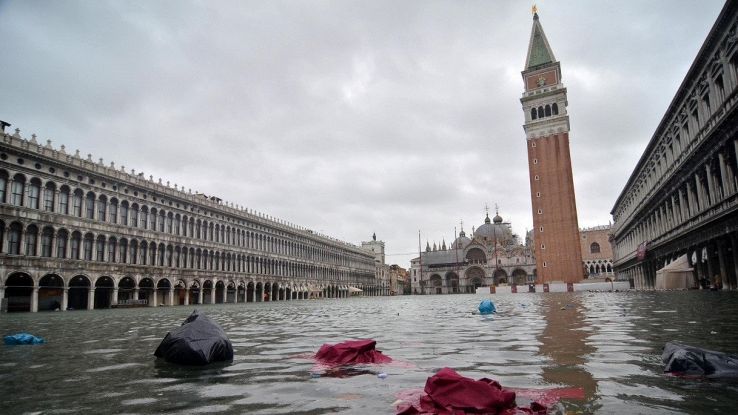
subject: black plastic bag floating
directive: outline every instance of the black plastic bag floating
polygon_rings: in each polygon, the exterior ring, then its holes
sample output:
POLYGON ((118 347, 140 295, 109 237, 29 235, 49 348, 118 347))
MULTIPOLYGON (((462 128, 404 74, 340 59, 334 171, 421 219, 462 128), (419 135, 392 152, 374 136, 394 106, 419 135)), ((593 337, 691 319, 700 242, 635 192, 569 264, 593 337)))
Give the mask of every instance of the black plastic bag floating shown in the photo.
POLYGON ((699 376, 710 378, 738 378, 738 356, 728 354, 694 347, 675 342, 668 342, 665 346, 662 355, 662 360, 665 365, 664 371, 678 375, 699 376))
POLYGON ((221 327, 203 314, 199 314, 196 309, 184 322, 180 327, 168 333, 155 351, 154 355, 164 359, 168 362, 186 365, 205 365, 213 362, 224 361, 231 361, 233 357, 233 349, 230 341, 221 327))

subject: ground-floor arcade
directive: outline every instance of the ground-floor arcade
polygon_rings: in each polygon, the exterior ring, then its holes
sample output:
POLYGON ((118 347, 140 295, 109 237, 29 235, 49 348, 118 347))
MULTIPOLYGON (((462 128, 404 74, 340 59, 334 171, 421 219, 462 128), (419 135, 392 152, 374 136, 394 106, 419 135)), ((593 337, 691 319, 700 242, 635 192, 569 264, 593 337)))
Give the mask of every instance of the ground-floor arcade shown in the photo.
POLYGON ((86 273, 39 272, 15 270, 7 270, 0 281, 0 296, 9 311, 91 310, 118 307, 145 306, 154 307, 199 304, 229 304, 333 298, 344 298, 358 294, 371 296, 380 294, 380 290, 370 286, 352 286, 330 282, 260 278, 204 277, 191 278, 174 276, 124 275, 95 275, 86 273))

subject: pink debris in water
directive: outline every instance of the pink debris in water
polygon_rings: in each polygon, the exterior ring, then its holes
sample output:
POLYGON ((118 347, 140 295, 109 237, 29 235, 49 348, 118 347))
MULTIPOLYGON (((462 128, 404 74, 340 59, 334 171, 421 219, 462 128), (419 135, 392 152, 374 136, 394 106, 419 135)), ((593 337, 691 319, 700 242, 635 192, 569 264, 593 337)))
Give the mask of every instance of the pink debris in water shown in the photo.
POLYGON ((351 340, 333 345, 324 343, 314 357, 319 361, 326 364, 353 364, 376 363, 388 363, 393 361, 391 357, 383 355, 381 351, 375 349, 376 341, 371 339, 365 339, 361 340, 351 340))
POLYGON ((457 415, 470 414, 494 414, 505 415, 528 414, 545 414, 548 406, 554 404, 561 398, 584 399, 584 392, 582 388, 561 388, 545 390, 521 389, 505 389, 496 381, 486 378, 475 380, 461 376, 451 368, 443 368, 437 373, 427 379, 425 389, 412 389, 399 392, 397 396, 399 403, 396 407, 396 413, 400 415, 423 414, 457 415), (533 400, 529 406, 525 407, 516 406, 516 395, 533 400))

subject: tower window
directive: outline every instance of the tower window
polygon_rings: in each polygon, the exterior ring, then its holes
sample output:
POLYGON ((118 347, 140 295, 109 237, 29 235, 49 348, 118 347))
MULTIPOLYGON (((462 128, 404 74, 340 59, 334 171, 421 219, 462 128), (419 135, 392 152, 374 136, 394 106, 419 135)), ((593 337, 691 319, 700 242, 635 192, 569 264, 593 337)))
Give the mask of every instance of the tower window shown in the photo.
POLYGON ((539 176, 537 175, 535 175, 534 178, 534 180, 538 181, 539 180, 539 176))
POLYGON ((541 244, 541 249, 545 249, 545 244, 541 244))
POLYGON ((543 265, 544 268, 547 267, 547 264, 544 260, 543 265))
POLYGON ((533 162, 534 164, 538 164, 538 160, 536 159, 534 159, 533 162))
POLYGON ((539 229, 540 232, 543 232, 544 231, 544 227, 542 225, 539 229))
POLYGON ((538 214, 542 214, 542 209, 538 209, 538 214))
POLYGON ((536 197, 540 197, 541 195, 540 191, 539 193, 538 191, 536 194, 536 197))
POLYGON ((536 142, 534 141, 531 142, 531 147, 535 148, 536 146, 536 142))
POLYGON ((551 116, 551 107, 550 105, 546 105, 545 108, 545 115, 546 117, 551 116))
POLYGON ((538 118, 543 118, 544 116, 544 110, 542 106, 539 106, 537 110, 538 114, 538 118))
POLYGON ((554 115, 558 115, 559 113, 558 107, 557 103, 553 103, 552 106, 552 114, 554 115))
POLYGON ((537 118, 537 112, 535 108, 531 108, 531 118, 532 120, 536 120, 537 118))

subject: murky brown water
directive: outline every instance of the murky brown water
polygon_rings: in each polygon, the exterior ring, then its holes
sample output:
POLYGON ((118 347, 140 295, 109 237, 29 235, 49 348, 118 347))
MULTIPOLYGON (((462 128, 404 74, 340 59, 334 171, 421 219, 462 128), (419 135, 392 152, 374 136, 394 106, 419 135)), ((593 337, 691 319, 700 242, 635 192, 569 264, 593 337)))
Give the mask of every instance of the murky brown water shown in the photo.
POLYGON ((563 408, 570 413, 658 414, 663 413, 733 413, 738 397, 738 383, 690 380, 663 375, 660 354, 663 343, 672 340, 738 354, 738 292, 685 292, 649 293, 615 293, 518 294, 492 297, 500 313, 491 318, 471 314, 483 297, 471 295, 392 297, 200 306, 203 311, 225 328, 235 347, 234 363, 203 369, 177 367, 156 361, 153 352, 168 330, 180 324, 194 307, 9 314, 0 315, 0 335, 26 331, 44 337, 49 343, 41 346, 0 346, 0 413, 200 413, 392 413, 398 390, 423 387, 426 378, 445 365, 468 377, 493 377, 505 386, 522 388, 583 387, 587 399, 563 401, 563 408), (380 350, 410 366, 362 367, 344 373, 345 378, 312 375, 313 361, 293 357, 317 351, 322 343, 340 341, 351 338, 376 338, 380 350), (384 380, 376 376, 382 372, 389 374, 384 380))

